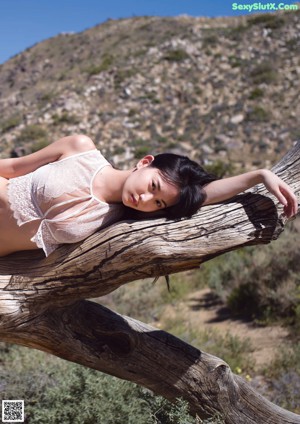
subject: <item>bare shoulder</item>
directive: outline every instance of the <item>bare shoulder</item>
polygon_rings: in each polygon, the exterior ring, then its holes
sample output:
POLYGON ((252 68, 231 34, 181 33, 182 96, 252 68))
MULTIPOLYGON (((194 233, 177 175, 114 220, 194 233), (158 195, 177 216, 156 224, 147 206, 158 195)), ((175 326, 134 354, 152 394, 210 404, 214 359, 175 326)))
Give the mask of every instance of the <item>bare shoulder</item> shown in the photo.
POLYGON ((60 156, 59 159, 62 159, 71 155, 96 149, 96 147, 92 139, 89 137, 85 135, 81 134, 74 134, 74 135, 67 137, 67 141, 64 145, 64 147, 60 156))
POLYGON ((7 178, 12 178, 23 175, 33 171, 43 165, 53 162, 58 161, 63 158, 79 153, 96 149, 96 147, 92 139, 85 135, 77 134, 64 137, 50 144, 44 148, 31 154, 18 158, 14 158, 6 159, 5 165, 3 159, 2 164, 2 168, 1 166, 2 174, 1 175, 7 178))

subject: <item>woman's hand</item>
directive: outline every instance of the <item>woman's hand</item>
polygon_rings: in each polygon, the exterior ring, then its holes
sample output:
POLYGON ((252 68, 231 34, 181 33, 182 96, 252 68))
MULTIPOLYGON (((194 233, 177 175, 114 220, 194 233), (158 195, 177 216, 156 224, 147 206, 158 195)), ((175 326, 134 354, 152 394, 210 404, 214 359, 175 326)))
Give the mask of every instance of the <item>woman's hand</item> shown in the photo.
POLYGON ((291 189, 287 184, 271 171, 265 169, 261 170, 263 178, 263 182, 268 191, 273 194, 284 207, 284 212, 287 218, 289 218, 297 214, 298 208, 298 202, 297 198, 291 189))

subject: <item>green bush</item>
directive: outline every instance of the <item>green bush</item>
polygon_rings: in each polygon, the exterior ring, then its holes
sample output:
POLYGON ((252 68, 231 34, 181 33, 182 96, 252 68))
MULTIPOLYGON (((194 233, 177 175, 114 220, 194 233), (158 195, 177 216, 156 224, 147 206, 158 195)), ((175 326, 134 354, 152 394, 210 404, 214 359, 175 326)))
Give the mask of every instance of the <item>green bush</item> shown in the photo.
POLYGON ((161 144, 165 144, 163 145, 169 144, 168 138, 164 136, 158 135, 156 138, 158 143, 161 144))
POLYGON ((39 108, 42 108, 49 103, 54 100, 57 95, 57 93, 53 90, 51 91, 46 91, 43 93, 39 93, 41 94, 37 95, 37 100, 39 108))
POLYGON ((113 152, 114 155, 121 155, 125 153, 126 151, 126 149, 122 146, 115 146, 113 152))
POLYGON ((234 372, 242 372, 246 374, 253 370, 254 364, 249 354, 253 349, 248 339, 241 339, 228 333, 224 334, 220 334, 217 330, 209 329, 205 330, 194 327, 179 314, 174 318, 170 318, 165 321, 163 328, 186 342, 191 344, 195 347, 221 358, 229 365, 234 372))
POLYGON ((258 87, 255 88, 250 92, 249 97, 250 100, 255 100, 255 99, 263 97, 264 93, 264 91, 258 87))
MULTIPOLYGON (((253 318, 260 315, 262 307, 258 285, 247 282, 239 286, 234 288, 227 298, 227 304, 233 314, 237 315, 241 315, 248 318, 253 318)), ((264 310, 264 315, 266 315, 268 309, 267 306, 264 310)))
POLYGON ((21 124, 22 120, 22 118, 20 115, 16 114, 8 118, 0 123, 0 129, 2 133, 3 133, 12 129, 16 127, 21 124))
POLYGON ((296 413, 300 414, 300 342, 293 345, 285 346, 281 347, 276 357, 265 372, 266 377, 269 379, 270 396, 270 400, 283 407, 296 413))
POLYGON ((43 353, 35 350, 17 346, 9 347, 1 345, 0 354, 1 365, 0 374, 1 395, 3 399, 25 399, 25 420, 27 424, 88 424, 92 423, 111 424, 196 424, 196 419, 189 415, 187 403, 180 399, 173 405, 159 396, 154 396, 152 392, 135 384, 106 375, 99 372, 43 353))
POLYGON ((136 159, 140 159, 146 155, 150 153, 151 147, 148 140, 140 138, 139 138, 132 140, 130 143, 131 147, 133 147, 134 151, 134 156, 136 159))
POLYGON ((277 74, 272 64, 268 62, 264 62, 260 64, 259 64, 254 68, 252 69, 250 73, 250 77, 255 84, 259 84, 263 83, 270 84, 276 81, 277 79, 277 74))
POLYGON ((114 57, 113 56, 109 54, 105 54, 100 64, 98 65, 93 64, 86 68, 85 67, 85 72, 90 76, 96 75, 100 73, 108 70, 112 65, 114 61, 114 57))
POLYGON ((42 149, 48 146, 49 144, 50 143, 46 140, 44 139, 39 141, 38 141, 32 144, 31 147, 31 152, 33 153, 42 149))
POLYGON ((25 127, 21 132, 17 138, 15 139, 16 143, 20 144, 29 142, 44 141, 46 142, 48 138, 48 135, 45 129, 38 125, 34 124, 25 127))
POLYGON ((176 49, 172 50, 169 50, 163 57, 163 59, 172 62, 180 62, 185 60, 190 57, 189 56, 187 52, 185 50, 181 49, 176 49))
POLYGON ((131 108, 128 113, 128 117, 133 117, 137 115, 138 114, 138 110, 135 108, 131 108))
POLYGON ((249 121, 261 122, 265 122, 269 121, 270 117, 270 113, 260 106, 255 106, 247 112, 246 117, 245 119, 249 121))
POLYGON ((248 30, 248 26, 241 24, 238 25, 234 27, 227 28, 224 33, 230 37, 233 41, 240 41, 244 35, 247 30, 248 30))
POLYGON ((149 154, 149 147, 147 146, 140 146, 136 148, 134 153, 134 157, 137 159, 141 159, 142 158, 148 154, 149 154))
POLYGON ((170 276, 170 291, 169 291, 164 277, 160 277, 155 283, 153 278, 138 280, 122 287, 106 296, 99 299, 99 303, 111 309, 116 310, 123 315, 127 315, 145 322, 155 322, 159 317, 163 309, 166 304, 174 304, 185 299, 189 292, 207 287, 206 281, 206 277, 201 268, 199 271, 191 271, 175 274, 170 276))
POLYGON ((217 160, 213 162, 204 166, 206 171, 218 177, 218 178, 222 178, 226 175, 227 176, 233 175, 234 173, 234 164, 231 162, 226 163, 226 162, 219 160, 217 160))
POLYGON ((52 91, 48 92, 45 92, 40 95, 39 100, 41 100, 43 102, 47 103, 54 99, 55 97, 55 93, 52 91))
POLYGON ((80 119, 76 115, 70 114, 68 112, 64 112, 60 115, 56 114, 52 115, 53 125, 58 125, 66 123, 67 124, 76 124, 80 123, 80 119))
POLYGON ((243 66, 245 61, 242 59, 240 57, 231 55, 231 56, 228 57, 229 62, 233 68, 235 67, 239 67, 243 66))
POLYGON ((286 46, 286 48, 292 51, 297 51, 299 44, 299 38, 297 37, 295 37, 290 39, 285 42, 286 46))
POLYGON ((297 128, 292 128, 290 131, 291 135, 291 139, 296 140, 300 140, 300 131, 299 127, 295 127, 297 128))
POLYGON ((213 34, 209 34, 203 37, 203 39, 202 44, 203 42, 203 47, 214 46, 216 46, 218 43, 218 39, 217 35, 213 34))
POLYGON ((132 67, 128 68, 122 69, 121 68, 117 69, 115 73, 114 74, 114 83, 115 89, 119 89, 124 81, 129 78, 137 74, 138 72, 138 70, 132 67))
MULTIPOLYGON (((288 373, 291 369, 296 372, 300 377, 300 341, 292 346, 282 346, 272 363, 270 368, 267 370, 266 375, 273 378, 278 377, 283 373, 288 373)), ((299 399, 300 401, 300 396, 299 399)))
POLYGON ((253 25, 261 25, 266 28, 274 29, 281 28, 285 23, 285 19, 277 15, 268 13, 264 13, 253 17, 249 17, 247 21, 248 25, 252 26, 253 25))
POLYGON ((233 314, 242 315, 265 322, 281 320, 296 327, 300 325, 299 307, 300 303, 300 261, 298 245, 299 233, 296 227, 292 226, 287 228, 278 240, 266 246, 259 246, 246 248, 223 255, 208 263, 203 265, 205 276, 210 287, 214 288, 222 298, 226 300, 233 314))

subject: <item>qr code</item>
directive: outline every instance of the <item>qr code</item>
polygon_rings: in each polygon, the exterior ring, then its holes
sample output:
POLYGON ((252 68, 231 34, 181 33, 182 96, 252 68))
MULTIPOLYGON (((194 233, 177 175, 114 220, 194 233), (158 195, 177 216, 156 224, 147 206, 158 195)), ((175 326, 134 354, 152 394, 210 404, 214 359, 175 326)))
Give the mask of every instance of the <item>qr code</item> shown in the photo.
POLYGON ((3 400, 2 403, 2 422, 12 422, 10 423, 24 422, 24 400, 3 400))

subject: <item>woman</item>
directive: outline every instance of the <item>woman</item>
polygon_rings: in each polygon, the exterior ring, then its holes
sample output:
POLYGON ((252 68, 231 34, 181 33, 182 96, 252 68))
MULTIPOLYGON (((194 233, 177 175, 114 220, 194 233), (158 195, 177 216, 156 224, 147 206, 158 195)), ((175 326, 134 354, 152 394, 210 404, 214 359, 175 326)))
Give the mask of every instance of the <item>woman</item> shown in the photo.
POLYGON ((16 251, 42 248, 47 256, 61 244, 77 242, 87 237, 98 229, 121 219, 124 215, 124 207, 147 213, 163 211, 164 215, 173 218, 190 216, 198 210, 200 206, 220 202, 233 196, 259 183, 264 183, 266 187, 283 204, 286 216, 290 217, 296 214, 298 205, 296 197, 288 185, 270 171, 263 169, 220 180, 206 173, 199 165, 185 157, 171 154, 164 154, 154 157, 149 155, 140 160, 134 169, 126 170, 118 170, 113 168, 96 148, 92 140, 84 135, 73 135, 58 140, 41 150, 27 156, 0 160, 0 257, 16 251))

